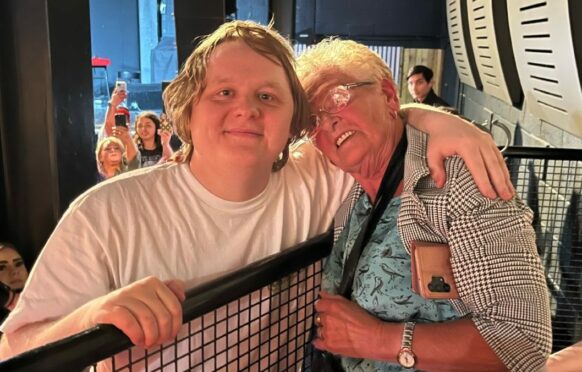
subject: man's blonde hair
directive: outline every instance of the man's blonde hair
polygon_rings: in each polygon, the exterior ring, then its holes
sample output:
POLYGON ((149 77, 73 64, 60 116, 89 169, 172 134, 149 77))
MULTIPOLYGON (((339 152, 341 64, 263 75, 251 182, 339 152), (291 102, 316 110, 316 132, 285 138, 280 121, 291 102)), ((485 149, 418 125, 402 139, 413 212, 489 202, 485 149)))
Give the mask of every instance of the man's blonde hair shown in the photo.
MULTIPOLYGON (((206 86, 206 76, 209 60, 212 54, 219 45, 228 41, 243 41, 256 52, 281 66, 284 70, 290 85, 294 106, 290 133, 292 143, 305 134, 309 116, 309 106, 304 92, 295 72, 295 63, 293 51, 288 41, 272 28, 272 24, 266 27, 250 21, 234 21, 223 24, 211 34, 205 37, 187 59, 179 74, 165 90, 163 94, 163 98, 168 116, 173 123, 177 134, 186 146, 181 149, 184 161, 191 157, 191 148, 192 142, 190 130, 190 119, 193 102, 198 100, 206 86)), ((287 160, 288 147, 283 157, 274 164, 273 169, 278 170, 284 165, 287 160)))

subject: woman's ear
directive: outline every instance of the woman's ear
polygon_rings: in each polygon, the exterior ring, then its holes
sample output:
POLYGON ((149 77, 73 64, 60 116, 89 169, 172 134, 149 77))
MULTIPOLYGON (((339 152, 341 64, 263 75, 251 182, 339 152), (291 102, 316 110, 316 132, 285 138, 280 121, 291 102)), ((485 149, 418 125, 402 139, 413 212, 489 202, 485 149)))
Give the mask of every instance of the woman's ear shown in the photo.
POLYGON ((382 91, 386 97, 387 102, 390 107, 395 111, 399 110, 400 105, 396 86, 392 80, 386 78, 382 79, 380 83, 382 91))

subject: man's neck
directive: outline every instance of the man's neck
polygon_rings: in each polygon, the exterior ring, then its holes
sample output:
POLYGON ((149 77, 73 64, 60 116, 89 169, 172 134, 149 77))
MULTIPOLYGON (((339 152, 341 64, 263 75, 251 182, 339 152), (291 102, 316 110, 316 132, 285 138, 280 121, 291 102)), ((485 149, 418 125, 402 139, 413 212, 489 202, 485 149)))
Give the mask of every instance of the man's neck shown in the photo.
POLYGON ((229 201, 240 202, 252 199, 264 191, 268 184, 271 174, 271 169, 264 169, 258 166, 246 167, 238 165, 226 166, 214 166, 210 163, 200 161, 194 153, 189 165, 192 173, 201 184, 209 191, 220 198, 229 201))

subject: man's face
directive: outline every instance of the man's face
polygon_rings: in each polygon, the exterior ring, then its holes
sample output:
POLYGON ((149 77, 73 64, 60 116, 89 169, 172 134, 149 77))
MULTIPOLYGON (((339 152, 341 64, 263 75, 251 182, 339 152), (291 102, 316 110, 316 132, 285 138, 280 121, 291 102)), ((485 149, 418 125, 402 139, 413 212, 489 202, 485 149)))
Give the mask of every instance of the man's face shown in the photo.
POLYGON ((209 59, 206 75, 206 86, 199 98, 193 102, 190 120, 190 128, 194 152, 191 163, 206 167, 225 169, 252 167, 259 167, 269 171, 288 141, 294 105, 290 85, 284 70, 281 66, 254 51, 242 41, 229 41, 218 46, 209 59))
POLYGON ((408 88, 410 93, 414 99, 422 103, 430 91, 432 87, 432 79, 430 83, 426 81, 422 73, 418 73, 413 75, 408 78, 408 88))

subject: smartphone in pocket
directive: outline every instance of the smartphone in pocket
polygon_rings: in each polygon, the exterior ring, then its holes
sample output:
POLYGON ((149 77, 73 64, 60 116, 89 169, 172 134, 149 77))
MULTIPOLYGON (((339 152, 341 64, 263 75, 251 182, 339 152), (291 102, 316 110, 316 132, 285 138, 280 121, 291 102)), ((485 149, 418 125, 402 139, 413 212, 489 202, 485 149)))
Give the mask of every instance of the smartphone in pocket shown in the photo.
POLYGON ((121 113, 122 114, 116 114, 115 117, 115 125, 118 126, 122 126, 127 128, 127 119, 126 115, 121 113))
POLYGON ((447 244, 417 241, 413 241, 411 245, 411 255, 412 261, 411 265, 412 273, 412 290, 426 299, 458 299, 459 297, 450 262, 450 250, 447 244))

